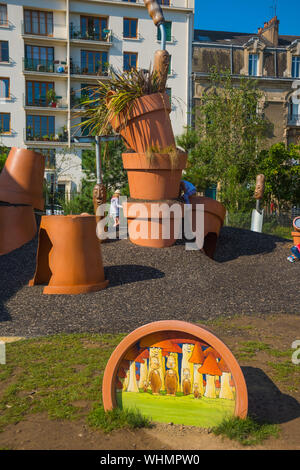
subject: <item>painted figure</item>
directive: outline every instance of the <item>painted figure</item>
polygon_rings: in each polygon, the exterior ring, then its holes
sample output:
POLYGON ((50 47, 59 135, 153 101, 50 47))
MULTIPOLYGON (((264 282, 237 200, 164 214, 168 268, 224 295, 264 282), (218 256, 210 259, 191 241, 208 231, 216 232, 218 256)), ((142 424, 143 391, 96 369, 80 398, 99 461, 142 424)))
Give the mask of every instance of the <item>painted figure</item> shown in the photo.
POLYGON ((160 376, 159 370, 160 366, 160 363, 158 358, 154 356, 151 359, 150 365, 151 369, 149 376, 149 380, 151 388, 153 395, 158 395, 161 389, 162 383, 160 376))
POLYGON ((199 390, 199 386, 198 383, 195 383, 194 386, 194 398, 198 399, 201 398, 201 394, 199 390))
POLYGON ((191 382, 190 378, 191 378, 190 370, 186 368, 183 371, 183 377, 182 386, 184 395, 188 395, 191 394, 191 382))
POLYGON ((165 380, 165 385, 167 393, 167 395, 171 395, 175 396, 178 385, 178 382, 176 370, 176 362, 174 358, 175 357, 169 356, 167 358, 167 364, 166 364, 169 369, 166 371, 165 380))

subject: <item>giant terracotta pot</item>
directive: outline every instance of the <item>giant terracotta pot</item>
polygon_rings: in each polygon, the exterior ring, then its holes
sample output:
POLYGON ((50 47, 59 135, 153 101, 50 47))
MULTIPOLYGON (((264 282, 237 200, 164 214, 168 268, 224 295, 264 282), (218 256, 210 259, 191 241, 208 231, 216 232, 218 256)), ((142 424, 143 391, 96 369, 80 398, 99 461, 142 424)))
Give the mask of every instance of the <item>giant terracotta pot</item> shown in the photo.
POLYGON ((204 204, 204 244, 203 248, 205 252, 208 256, 212 258, 215 251, 220 230, 223 225, 226 212, 225 207, 219 202, 211 198, 207 197, 193 196, 189 198, 192 205, 193 214, 192 217, 192 229, 195 233, 196 227, 196 204, 204 204))
POLYGON ((44 289, 43 294, 81 294, 100 290, 106 287, 108 283, 105 279, 100 245, 96 235, 96 223, 95 216, 87 215, 50 215, 52 216, 42 216, 39 234, 39 240, 36 271, 34 277, 30 283, 31 286, 37 284, 48 284, 44 289))
POLYGON ((7 205, 0 204, 0 255, 8 253, 20 247, 34 238, 37 230, 36 221, 33 209, 31 206, 21 206, 23 205, 16 206, 7 204, 7 205))
POLYGON ((45 162, 45 156, 36 152, 22 148, 12 147, 10 151, 0 176, 0 201, 4 201, 13 204, 28 204, 37 209, 44 210, 43 185, 45 162))
POLYGON ((175 140, 169 115, 171 109, 169 96, 165 93, 156 93, 144 96, 136 99, 129 113, 124 113, 113 117, 110 122, 114 130, 122 135, 128 147, 134 150, 138 153, 146 152, 151 147, 155 147, 161 149, 166 148, 171 146, 175 146, 175 140))
POLYGON ((123 207, 124 217, 127 217, 129 238, 132 243, 140 246, 156 248, 163 248, 172 246, 180 236, 182 225, 182 206, 180 203, 180 211, 175 215, 172 211, 170 219, 162 214, 158 214, 158 217, 151 218, 151 206, 158 206, 161 204, 166 204, 168 208, 173 203, 169 201, 162 201, 158 203, 145 202, 141 203, 137 202, 129 202, 123 203, 123 207), (163 227, 168 225, 169 229, 168 238, 164 238, 165 234, 163 227), (134 235, 138 232, 139 237, 137 239, 134 235), (136 205, 136 209, 132 206, 136 205))
POLYGON ((182 171, 186 166, 187 158, 187 154, 179 151, 175 160, 168 154, 154 153, 150 160, 145 153, 123 153, 123 167, 127 170, 130 194, 133 199, 155 200, 176 199, 179 195, 180 183, 182 176, 182 171))

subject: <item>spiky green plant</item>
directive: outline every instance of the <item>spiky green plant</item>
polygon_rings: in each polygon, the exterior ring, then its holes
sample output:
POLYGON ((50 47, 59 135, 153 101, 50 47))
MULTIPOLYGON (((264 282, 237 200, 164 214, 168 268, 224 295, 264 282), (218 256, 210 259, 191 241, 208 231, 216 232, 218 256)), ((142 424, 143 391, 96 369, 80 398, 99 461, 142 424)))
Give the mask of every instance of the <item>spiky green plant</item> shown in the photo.
POLYGON ((119 72, 111 69, 109 77, 105 82, 98 81, 98 86, 89 87, 89 96, 81 103, 85 108, 84 113, 80 115, 85 117, 79 125, 84 129, 88 129, 90 134, 95 135, 103 135, 111 132, 110 121, 116 116, 121 116, 123 121, 125 122, 134 104, 134 100, 143 96, 159 92, 160 86, 160 81, 156 72, 151 69, 147 70, 138 70, 133 68, 129 71, 119 72))

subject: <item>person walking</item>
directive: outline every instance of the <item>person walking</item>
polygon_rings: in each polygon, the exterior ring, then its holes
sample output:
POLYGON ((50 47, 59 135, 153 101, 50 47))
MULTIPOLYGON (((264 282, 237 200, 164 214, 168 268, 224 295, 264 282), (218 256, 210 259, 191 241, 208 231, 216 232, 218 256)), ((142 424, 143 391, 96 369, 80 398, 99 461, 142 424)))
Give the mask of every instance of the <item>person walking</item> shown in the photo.
POLYGON ((119 189, 115 191, 111 199, 110 210, 110 215, 114 220, 114 227, 119 226, 120 221, 119 223, 120 208, 122 208, 122 207, 119 203, 120 191, 119 189))

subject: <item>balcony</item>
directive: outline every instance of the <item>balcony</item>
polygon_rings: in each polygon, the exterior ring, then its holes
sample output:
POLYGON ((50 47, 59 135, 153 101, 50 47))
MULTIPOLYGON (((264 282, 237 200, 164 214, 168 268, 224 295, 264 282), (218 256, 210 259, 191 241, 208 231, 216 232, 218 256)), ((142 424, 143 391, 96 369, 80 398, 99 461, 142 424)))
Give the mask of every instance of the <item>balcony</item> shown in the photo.
POLYGON ((108 29, 105 29, 100 32, 87 32, 89 31, 84 32, 79 30, 75 30, 71 24, 70 31, 70 41, 74 44, 83 45, 92 44, 93 46, 98 45, 105 47, 110 47, 112 44, 112 30, 108 29))
POLYGON ((24 129, 24 141, 26 145, 38 145, 42 147, 65 145, 68 143, 68 133, 65 127, 59 130, 56 134, 44 135, 41 133, 34 133, 29 125, 28 129, 24 129))
POLYGON ((48 111, 61 112, 66 112, 68 109, 68 104, 67 99, 59 96, 56 96, 55 102, 52 102, 45 97, 41 97, 30 100, 23 93, 23 105, 25 109, 32 111, 36 110, 37 112, 43 111, 50 112, 48 111))
POLYGON ((101 64, 103 63, 95 64, 86 64, 84 65, 71 61, 70 66, 70 73, 72 76, 72 78, 77 76, 79 78, 84 78, 82 77, 96 79, 108 77, 109 69, 109 64, 101 64))
POLYGON ((67 77, 68 69, 66 62, 58 61, 51 61, 43 59, 33 59, 23 58, 23 72, 31 75, 34 74, 49 75, 49 74, 53 75, 54 74, 58 77, 67 77))

